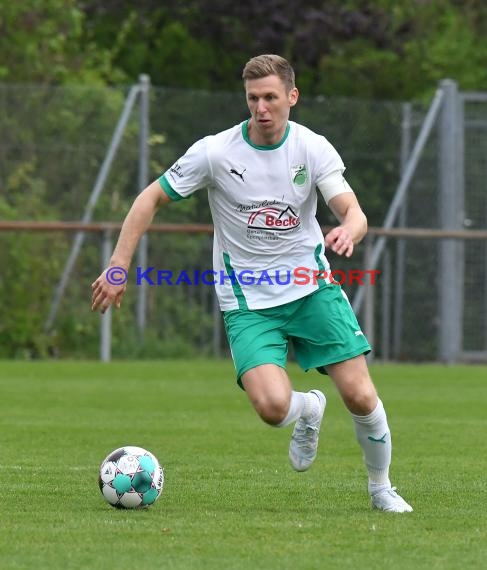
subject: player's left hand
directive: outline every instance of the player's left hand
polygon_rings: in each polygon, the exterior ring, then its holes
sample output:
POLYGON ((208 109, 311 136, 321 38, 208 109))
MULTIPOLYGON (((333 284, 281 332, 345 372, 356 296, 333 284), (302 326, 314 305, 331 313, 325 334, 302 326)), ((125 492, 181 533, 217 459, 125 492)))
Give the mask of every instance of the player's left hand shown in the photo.
POLYGON ((330 249, 339 255, 344 255, 347 257, 351 257, 354 249, 354 244, 350 233, 342 226, 338 226, 329 231, 325 237, 325 247, 330 249))

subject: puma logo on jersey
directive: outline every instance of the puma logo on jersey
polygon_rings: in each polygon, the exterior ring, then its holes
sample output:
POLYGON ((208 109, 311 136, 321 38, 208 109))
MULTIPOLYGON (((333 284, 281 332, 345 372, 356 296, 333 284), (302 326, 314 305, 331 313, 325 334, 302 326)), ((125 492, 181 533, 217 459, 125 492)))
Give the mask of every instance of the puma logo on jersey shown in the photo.
POLYGON ((241 178, 242 181, 244 181, 244 179, 243 175, 246 170, 246 168, 240 173, 236 170, 233 167, 229 172, 241 178))

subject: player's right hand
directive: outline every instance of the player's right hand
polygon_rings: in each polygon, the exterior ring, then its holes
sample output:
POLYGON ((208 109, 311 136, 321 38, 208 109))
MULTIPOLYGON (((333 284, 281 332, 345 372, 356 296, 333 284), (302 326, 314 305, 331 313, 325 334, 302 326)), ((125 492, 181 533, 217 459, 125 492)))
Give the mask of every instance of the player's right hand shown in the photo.
POLYGON ((121 305, 121 301, 126 289, 127 279, 128 273, 123 267, 108 267, 92 284, 92 311, 100 310, 103 315, 112 304, 118 309, 121 305))

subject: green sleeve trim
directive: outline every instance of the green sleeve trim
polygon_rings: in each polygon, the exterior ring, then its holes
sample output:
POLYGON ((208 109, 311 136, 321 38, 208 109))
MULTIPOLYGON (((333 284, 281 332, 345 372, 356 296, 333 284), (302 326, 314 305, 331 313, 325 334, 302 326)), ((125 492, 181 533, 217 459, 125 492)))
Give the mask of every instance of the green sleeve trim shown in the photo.
POLYGON ((166 193, 171 200, 176 201, 189 198, 190 197, 184 197, 179 194, 173 189, 164 174, 159 178, 159 182, 162 188, 166 193))

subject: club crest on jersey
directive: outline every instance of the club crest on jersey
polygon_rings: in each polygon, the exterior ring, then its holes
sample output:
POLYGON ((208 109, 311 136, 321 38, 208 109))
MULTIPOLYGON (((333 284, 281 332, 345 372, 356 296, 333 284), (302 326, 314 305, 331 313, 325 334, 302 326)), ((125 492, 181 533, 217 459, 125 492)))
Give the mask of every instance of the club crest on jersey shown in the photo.
POLYGON ((291 167, 291 175, 293 183, 298 186, 302 186, 306 183, 308 176, 307 170, 305 164, 302 164, 291 167))

